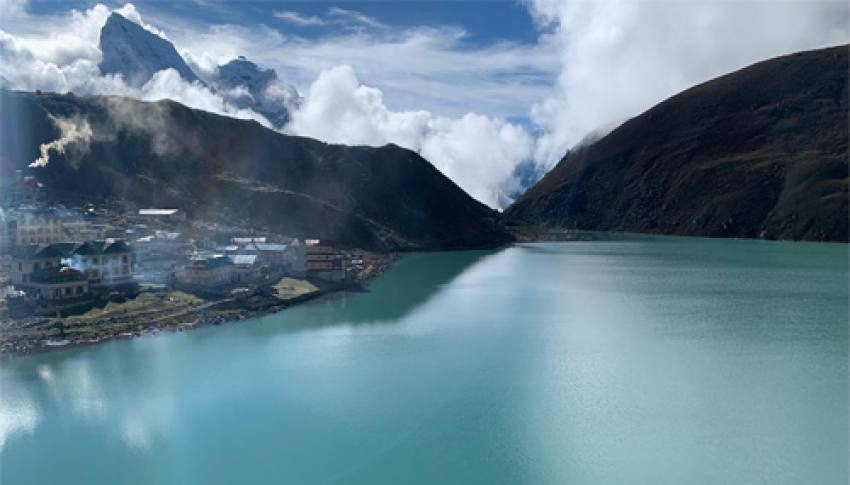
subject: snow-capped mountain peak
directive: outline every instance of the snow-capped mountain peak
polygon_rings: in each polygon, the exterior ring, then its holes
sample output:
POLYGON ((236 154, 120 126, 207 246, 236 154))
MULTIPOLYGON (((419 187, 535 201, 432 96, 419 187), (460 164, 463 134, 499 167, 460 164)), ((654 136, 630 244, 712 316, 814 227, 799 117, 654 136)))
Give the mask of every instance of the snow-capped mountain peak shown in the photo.
POLYGON ((281 128, 290 120, 289 111, 298 105, 300 98, 295 88, 279 79, 274 69, 264 69, 242 56, 216 68, 209 85, 200 80, 177 51, 171 42, 113 11, 101 30, 99 45, 103 56, 99 67, 103 74, 120 74, 129 86, 141 87, 159 71, 172 68, 187 82, 200 82, 231 105, 252 110, 266 117, 273 126, 281 128))
POLYGON ((120 74, 129 85, 138 87, 145 83, 158 71, 170 68, 175 69, 183 79, 190 82, 199 80, 170 42, 117 13, 113 12, 101 30, 99 46, 103 56, 99 67, 103 74, 120 74))
POLYGON ((248 60, 243 56, 239 56, 226 64, 219 66, 216 70, 218 83, 223 87, 230 89, 240 86, 244 86, 252 93, 259 93, 265 90, 269 84, 278 79, 276 72, 272 69, 265 70, 260 68, 254 63, 248 60))
POLYGON ((252 109, 257 112, 264 115, 275 127, 281 127, 289 121, 289 110, 297 105, 300 98, 295 88, 280 80, 274 69, 263 69, 243 56, 239 56, 227 63, 216 68, 214 84, 218 91, 224 95, 228 101, 239 107, 252 109))

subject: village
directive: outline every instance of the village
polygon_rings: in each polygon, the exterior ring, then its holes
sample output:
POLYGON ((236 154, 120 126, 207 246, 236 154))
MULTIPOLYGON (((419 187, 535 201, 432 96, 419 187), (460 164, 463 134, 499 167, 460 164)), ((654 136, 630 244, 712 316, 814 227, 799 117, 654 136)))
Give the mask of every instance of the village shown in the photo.
POLYGON ((36 182, 23 176, 18 182, 3 189, 0 210, 0 355, 12 355, 77 344, 94 343, 106 339, 235 320, 278 310, 332 292, 361 289, 360 283, 388 268, 391 256, 338 247, 332 240, 261 233, 251 228, 229 227, 189 220, 182 208, 132 208, 90 204, 66 207, 44 201, 36 182))

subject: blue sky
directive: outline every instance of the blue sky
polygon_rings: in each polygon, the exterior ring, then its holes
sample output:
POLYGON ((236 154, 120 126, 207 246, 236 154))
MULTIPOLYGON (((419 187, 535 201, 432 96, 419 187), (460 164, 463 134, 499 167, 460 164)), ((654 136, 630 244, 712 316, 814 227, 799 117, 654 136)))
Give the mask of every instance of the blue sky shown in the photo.
MULTIPOLYGON (((503 42, 532 46, 537 43, 542 30, 534 23, 526 5, 514 0, 458 1, 355 1, 333 2, 326 1, 296 2, 245 1, 227 2, 203 0, 201 9, 195 2, 134 2, 143 11, 149 10, 153 14, 172 14, 195 18, 199 21, 211 23, 233 23, 249 26, 262 24, 286 34, 316 41, 342 35, 367 32, 381 32, 390 33, 424 27, 464 29, 465 34, 452 49, 471 51, 503 42), (362 15, 367 22, 357 22, 356 15, 362 15), (341 12, 350 12, 351 16, 340 15, 341 12)), ((553 64, 548 72, 530 69, 491 73, 494 79, 522 79, 526 82, 543 86, 552 85, 559 66, 553 64)), ((527 105, 523 104, 512 111, 500 111, 500 115, 534 130, 533 122, 528 118, 527 105)), ((398 109, 415 109, 415 103, 400 102, 398 109)), ((476 108, 473 106, 459 106, 457 112, 476 108)), ((369 83, 369 76, 363 76, 363 81, 369 83)))
MULTIPOLYGON (((526 4, 512 0, 466 1, 292 1, 252 1, 186 0, 173 2, 140 0, 132 2, 147 21, 161 29, 173 39, 180 41, 182 26, 191 25, 193 30, 216 25, 240 26, 249 29, 271 29, 286 37, 297 38, 300 44, 312 42, 319 43, 348 36, 371 36, 375 38, 391 38, 407 31, 425 28, 462 30, 464 34, 453 40, 447 50, 470 53, 507 43, 513 47, 524 46, 531 50, 537 46, 543 29, 534 22, 526 4)), ((442 103, 438 100, 424 107, 437 113, 456 116, 468 111, 481 111, 520 123, 530 130, 536 129, 528 116, 529 100, 527 94, 510 99, 506 96, 494 97, 489 103, 497 106, 478 105, 473 95, 463 104, 454 96, 442 103)), ((524 66, 513 63, 503 70, 497 66, 490 72, 482 73, 494 82, 517 82, 533 91, 535 96, 542 95, 544 89, 553 85, 560 66, 553 56, 542 70, 540 64, 524 66)), ((36 15, 60 15, 74 9, 82 11, 100 2, 114 9, 126 2, 58 1, 33 0, 25 4, 26 11, 36 15)), ((424 106, 408 92, 380 84, 386 98, 397 109, 420 109, 424 106)), ((299 67, 290 66, 283 60, 272 66, 303 90, 317 72, 305 72, 299 67)), ((338 61, 353 64, 363 82, 375 84, 381 82, 381 76, 372 75, 368 66, 360 66, 357 58, 341 57, 338 61)), ((256 59, 257 52, 241 52, 248 57, 256 59)), ((435 97, 432 89, 420 95, 435 97)), ((427 73, 420 78, 429 79, 427 73)), ((258 52, 263 46, 255 46, 258 52)))
MULTIPOLYGON (((142 0, 133 2, 141 11, 149 14, 164 13, 188 17, 207 23, 235 23, 245 25, 254 25, 262 23, 309 38, 316 38, 333 32, 334 25, 300 25, 274 18, 273 13, 279 11, 293 11, 305 17, 326 17, 329 9, 336 7, 361 13, 389 26, 406 27, 425 25, 457 25, 465 27, 471 33, 468 41, 472 46, 499 40, 535 43, 539 33, 525 5, 519 1, 509 0, 471 0, 441 1, 419 0, 397 1, 292 1, 210 0, 154 1, 142 0)), ((27 9, 36 14, 61 13, 73 8, 80 9, 87 8, 98 2, 70 0, 66 1, 38 0, 27 3, 27 9)), ((125 2, 106 2, 106 5, 119 6, 125 2)))
POLYGON ((752 63, 782 54, 849 42, 850 6, 845 0, 732 0, 563 0, 274 2, 206 0, 114 2, 110 1, 0 0, 0 81, 15 89, 118 94, 146 100, 169 98, 199 109, 261 120, 256 114, 233 108, 220 93, 188 83, 165 72, 137 90, 99 72, 99 29, 114 9, 171 41, 200 78, 213 81, 217 67, 240 55, 277 72, 282 81, 298 90, 304 102, 292 108, 292 122, 281 131, 335 143, 377 145, 395 143, 418 152, 473 196, 494 207, 503 207, 531 180, 523 175, 545 171, 590 133, 602 133, 684 89, 752 63))
MULTIPOLYGON (((304 2, 257 2, 245 1, 226 3, 213 3, 208 0, 203 3, 213 6, 205 14, 208 21, 215 22, 230 21, 245 24, 266 23, 279 29, 289 31, 308 38, 315 38, 332 33, 339 28, 339 24, 321 25, 312 24, 302 25, 284 20, 268 18, 275 12, 286 11, 297 13, 305 18, 327 19, 329 10, 336 8, 357 12, 392 28, 414 27, 424 25, 440 26, 447 25, 463 26, 470 34, 465 43, 472 47, 503 40, 530 43, 535 43, 539 33, 526 7, 517 1, 507 0, 463 1, 407 1, 329 2, 324 1, 304 2)), ((173 6, 159 5, 189 15, 198 10, 194 4, 184 1, 173 6)), ((147 2, 137 2, 141 9, 147 6, 147 2)))

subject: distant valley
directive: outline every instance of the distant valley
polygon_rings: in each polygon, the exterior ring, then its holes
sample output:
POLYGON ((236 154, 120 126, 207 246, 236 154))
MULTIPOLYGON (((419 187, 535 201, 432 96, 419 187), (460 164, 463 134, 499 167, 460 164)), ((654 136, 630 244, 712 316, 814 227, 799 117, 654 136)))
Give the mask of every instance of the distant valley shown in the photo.
MULTIPOLYGON (((573 149, 547 174, 501 214, 476 201, 419 155, 394 145, 379 147, 333 145, 307 138, 285 135, 255 123, 192 109, 172 101, 146 102, 115 96, 85 96, 2 91, 2 138, 0 174, 8 179, 17 169, 36 176, 55 203, 83 200, 117 201, 130 206, 176 206, 202 221, 232 222, 298 236, 316 236, 338 240, 341 244, 383 251, 491 247, 513 241, 511 232, 581 230, 638 232, 681 235, 821 241, 848 241, 848 46, 842 46, 771 59, 688 89, 627 122, 600 139, 573 149), (42 167, 27 167, 43 154, 51 160, 42 167)), ((139 84, 161 69, 172 68, 188 80, 200 81, 170 43, 114 13, 100 33, 104 58, 101 69, 139 84)), ((257 110, 278 126, 288 119, 285 102, 271 102, 262 94, 287 87, 275 74, 241 57, 217 69, 212 89, 246 93, 242 106, 257 110)), ((283 97, 297 103, 298 93, 293 89, 283 97)))

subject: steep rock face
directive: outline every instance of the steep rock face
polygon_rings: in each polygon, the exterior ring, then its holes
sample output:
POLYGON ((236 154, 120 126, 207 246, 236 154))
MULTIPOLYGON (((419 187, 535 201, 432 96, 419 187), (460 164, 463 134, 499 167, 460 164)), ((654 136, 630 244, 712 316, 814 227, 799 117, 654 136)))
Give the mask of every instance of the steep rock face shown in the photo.
POLYGON ((294 106, 298 104, 299 98, 298 92, 291 86, 281 81, 274 69, 262 69, 254 63, 241 56, 216 68, 215 88, 220 92, 234 105, 241 108, 249 108, 263 115, 276 127, 283 127, 289 120, 289 112, 286 106, 294 106))
POLYGON ((506 209, 504 217, 507 223, 562 228, 709 236, 828 241, 848 241, 848 45, 789 55, 765 61, 688 89, 632 119, 598 141, 571 151, 539 182, 506 209))
POLYGON ((219 83, 226 88, 234 88, 239 86, 243 86, 253 95, 257 95, 263 92, 272 83, 277 80, 276 72, 272 69, 261 69, 254 63, 248 60, 244 56, 240 56, 217 68, 217 75, 219 83))
POLYGON ((0 136, 12 142, 0 145, 0 177, 7 177, 20 168, 43 183, 49 196, 58 202, 113 201, 129 206, 164 206, 184 208, 192 218, 229 224, 242 223, 295 236, 332 238, 344 245, 380 250, 490 247, 510 241, 510 236, 497 224, 498 214, 470 197, 419 155, 396 146, 373 147, 332 145, 307 138, 282 135, 251 121, 238 120, 192 109, 171 101, 148 103, 120 97, 77 97, 73 96, 0 91, 0 136), (63 154, 52 149, 49 163, 44 168, 27 168, 38 155, 39 145, 62 137, 61 125, 88 124, 92 135, 69 141, 63 154))
POLYGON ((158 71, 170 68, 175 69, 183 79, 190 82, 199 80, 170 42, 116 13, 112 13, 101 30, 99 47, 103 55, 99 68, 103 74, 121 74, 129 85, 138 87, 148 81, 158 71))
MULTIPOLYGON (((165 69, 174 69, 184 81, 205 83, 192 70, 170 42, 117 13, 112 13, 101 30, 99 47, 103 55, 99 68, 103 74, 120 74, 129 86, 140 87, 147 82, 158 72, 165 69)), ((273 69, 263 69, 254 63, 241 56, 217 68, 208 87, 233 106, 252 110, 266 117, 273 126, 281 129, 290 120, 290 110, 298 106, 300 97, 296 89, 280 80, 273 69)))

